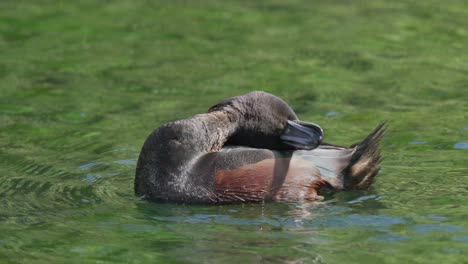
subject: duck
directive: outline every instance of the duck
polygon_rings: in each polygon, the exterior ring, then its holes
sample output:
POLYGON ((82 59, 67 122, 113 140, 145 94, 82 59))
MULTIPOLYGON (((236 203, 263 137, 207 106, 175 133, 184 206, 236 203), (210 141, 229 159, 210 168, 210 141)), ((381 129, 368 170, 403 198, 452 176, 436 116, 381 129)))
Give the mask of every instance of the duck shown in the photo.
POLYGON ((342 191, 365 190, 370 188, 379 172, 381 160, 380 143, 386 129, 385 122, 380 124, 366 137, 360 142, 347 147, 330 144, 323 142, 323 129, 317 124, 299 120, 292 108, 281 98, 263 91, 254 91, 246 94, 226 99, 213 106, 205 113, 198 114, 190 118, 169 122, 157 128, 148 136, 143 145, 137 162, 134 185, 134 194, 143 199, 153 201, 164 201, 188 204, 221 204, 277 201, 292 202, 306 202, 321 201, 329 195, 342 191))

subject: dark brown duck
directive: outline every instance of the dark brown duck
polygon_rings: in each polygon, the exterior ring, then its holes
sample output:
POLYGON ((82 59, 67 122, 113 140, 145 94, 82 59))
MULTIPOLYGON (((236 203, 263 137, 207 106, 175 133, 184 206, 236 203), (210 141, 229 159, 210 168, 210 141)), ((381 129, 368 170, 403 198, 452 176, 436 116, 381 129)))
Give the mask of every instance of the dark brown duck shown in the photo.
POLYGON ((135 193, 142 198, 152 200, 163 200, 190 203, 223 203, 254 202, 278 200, 289 201, 308 201, 321 200, 325 194, 348 190, 362 190, 370 187, 379 169, 380 157, 379 144, 385 129, 385 124, 378 125, 363 141, 348 148, 322 143, 323 131, 317 124, 299 121, 295 113, 282 99, 264 92, 252 92, 244 95, 227 99, 210 108, 208 112, 189 118, 168 123, 154 130, 147 138, 142 148, 137 164, 135 182, 135 193))

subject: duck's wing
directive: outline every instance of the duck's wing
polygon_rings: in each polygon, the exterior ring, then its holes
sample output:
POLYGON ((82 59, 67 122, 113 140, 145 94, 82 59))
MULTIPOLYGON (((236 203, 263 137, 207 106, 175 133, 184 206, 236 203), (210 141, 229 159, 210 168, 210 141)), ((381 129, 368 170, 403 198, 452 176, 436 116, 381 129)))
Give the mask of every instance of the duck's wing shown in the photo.
POLYGON ((244 147, 235 147, 233 148, 225 148, 218 152, 211 154, 215 164, 213 174, 215 178, 215 190, 217 202, 250 202, 268 200, 283 200, 290 201, 313 200, 320 199, 319 193, 328 188, 332 188, 330 184, 323 181, 320 177, 320 171, 313 163, 299 157, 295 157, 292 152, 282 152, 244 147))
POLYGON ((276 151, 238 146, 240 147, 225 147, 219 151, 203 155, 197 162, 194 169, 198 174, 196 178, 200 181, 196 185, 205 186, 210 190, 201 201, 217 203, 250 202, 258 202, 268 200, 283 200, 288 201, 321 200, 321 195, 342 190, 366 189, 371 185, 379 169, 380 159, 379 144, 385 130, 385 125, 381 124, 361 142, 349 148, 328 144, 324 144, 311 151, 276 151))

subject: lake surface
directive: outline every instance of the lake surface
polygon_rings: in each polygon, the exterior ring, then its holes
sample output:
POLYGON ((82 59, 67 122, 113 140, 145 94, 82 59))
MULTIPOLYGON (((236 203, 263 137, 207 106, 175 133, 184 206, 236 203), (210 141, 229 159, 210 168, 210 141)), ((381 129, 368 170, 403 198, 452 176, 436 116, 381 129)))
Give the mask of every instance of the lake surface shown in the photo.
POLYGON ((96 1, 32 1, 2 0, 0 7, 0 263, 11 263, 468 263, 468 7, 465 1, 295 1, 149 1, 136 0, 96 1), (385 159, 373 189, 367 192, 341 193, 320 204, 294 204, 274 203, 219 206, 193 206, 144 202, 133 195, 133 177, 139 150, 148 134, 160 124, 206 111, 210 106, 224 98, 252 91, 263 90, 276 94, 290 103, 301 119, 318 123, 324 128, 326 142, 349 145, 362 139, 381 121, 388 120, 389 130, 382 145, 385 159))

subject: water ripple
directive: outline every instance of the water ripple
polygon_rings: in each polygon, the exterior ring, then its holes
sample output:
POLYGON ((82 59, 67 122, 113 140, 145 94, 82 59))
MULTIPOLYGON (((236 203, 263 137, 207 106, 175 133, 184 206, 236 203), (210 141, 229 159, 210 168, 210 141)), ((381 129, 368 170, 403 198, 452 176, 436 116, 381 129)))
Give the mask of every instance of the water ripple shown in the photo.
POLYGON ((386 197, 384 196, 373 195, 369 195, 367 196, 363 196, 351 201, 347 202, 347 203, 351 204, 360 203, 368 200, 372 200, 377 201, 382 199, 386 197))
POLYGON ((464 142, 458 142, 454 144, 454 148, 459 149, 468 149, 468 143, 464 142))
POLYGON ((407 144, 414 145, 424 145, 428 143, 428 141, 412 141, 407 144))
POLYGON ((100 174, 87 174, 82 180, 89 183, 95 183, 98 179, 102 177, 100 174))
POLYGON ((198 214, 187 216, 153 216, 152 218, 159 221, 165 221, 183 223, 197 224, 204 223, 214 223, 232 225, 247 225, 245 226, 265 224, 276 227, 280 227, 281 223, 276 220, 266 218, 256 219, 236 218, 226 215, 214 215, 198 214))
POLYGON ((25 157, 6 154, 2 153, 2 163, 9 173, 9 177, 3 177, 0 182, 0 197, 7 198, 2 208, 3 212, 9 216, 26 213, 31 214, 32 212, 27 210, 60 210, 60 208, 65 208, 87 206, 101 203, 104 200, 113 199, 117 196, 118 188, 111 188, 105 184, 109 177, 108 175, 115 177, 122 174, 119 172, 115 172, 95 173, 97 167, 100 170, 109 168, 108 163, 101 161, 95 161, 84 164, 76 168, 80 171, 84 171, 93 170, 93 173, 81 173, 59 168, 55 165, 49 164, 42 164, 37 161, 28 159, 25 157), (9 161, 14 159, 14 163, 9 161))
POLYGON ((103 164, 103 162, 92 162, 79 166, 80 171, 81 170, 87 170, 101 164, 103 164))
POLYGON ((313 225, 328 227, 335 227, 346 228, 354 226, 357 227, 380 228, 385 228, 390 227, 394 225, 405 224, 408 222, 401 218, 388 216, 384 215, 370 215, 352 214, 344 216, 325 218, 312 221, 313 225))
POLYGON ((453 240, 455 241, 468 242, 468 236, 453 236, 452 239, 453 240))
POLYGON ((389 234, 385 234, 376 236, 370 238, 370 240, 380 241, 391 242, 395 242, 404 241, 409 239, 409 237, 405 235, 389 234))
POLYGON ((136 159, 128 159, 124 160, 118 160, 113 162, 113 163, 125 165, 129 165, 133 166, 137 164, 137 163, 136 159))
POLYGON ((446 217, 434 214, 430 214, 426 216, 428 217, 426 218, 428 218, 435 221, 440 222, 442 222, 448 220, 448 218, 446 217))
POLYGON ((460 232, 464 232, 465 230, 463 227, 451 225, 431 224, 418 224, 420 225, 416 225, 408 227, 409 230, 412 230, 418 233, 441 232, 449 233, 460 232))

